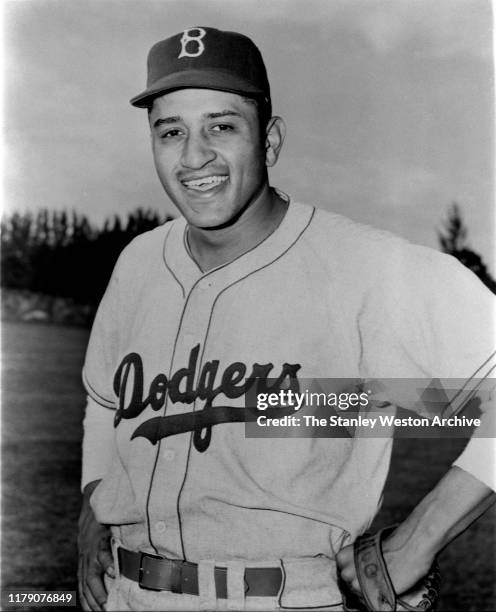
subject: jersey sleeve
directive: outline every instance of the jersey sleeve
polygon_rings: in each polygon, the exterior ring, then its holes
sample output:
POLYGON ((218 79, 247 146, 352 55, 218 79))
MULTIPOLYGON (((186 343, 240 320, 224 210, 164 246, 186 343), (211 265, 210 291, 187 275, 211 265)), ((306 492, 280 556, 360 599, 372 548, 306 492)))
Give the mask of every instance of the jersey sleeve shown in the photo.
POLYGON ((118 269, 117 265, 98 308, 93 325, 86 353, 82 374, 83 383, 89 397, 98 404, 108 409, 115 410, 116 406, 112 383, 119 347, 119 320, 120 310, 118 269))
POLYGON ((112 383, 116 365, 120 340, 122 300, 120 293, 119 269, 122 257, 121 255, 114 269, 110 280, 99 306, 93 323, 82 372, 82 380, 87 393, 87 403, 83 425, 84 431, 82 447, 82 471, 81 490, 92 481, 102 479, 106 473, 111 461, 114 441, 114 412, 116 404, 112 383))
POLYGON ((495 349, 495 297, 473 273, 452 257, 426 248, 409 245, 408 249, 397 249, 389 256, 395 261, 383 270, 379 270, 363 310, 363 315, 360 321, 364 358, 368 362, 370 371, 377 371, 379 377, 418 378, 422 376, 452 379, 465 379, 488 371, 483 364, 490 362, 495 349))
POLYGON ((111 461, 113 449, 114 432, 112 411, 105 408, 88 396, 83 427, 84 431, 82 449, 82 467, 81 490, 82 492, 86 485, 96 480, 102 479, 106 473, 111 461))
POLYGON ((419 307, 419 311, 427 323, 427 330, 430 340, 430 370, 434 375, 457 379, 484 378, 488 376, 495 376, 495 330, 496 298, 475 275, 453 257, 440 254, 439 258, 428 259, 428 265, 433 267, 427 286, 429 294, 419 307), (436 260, 436 266, 431 264, 436 260))

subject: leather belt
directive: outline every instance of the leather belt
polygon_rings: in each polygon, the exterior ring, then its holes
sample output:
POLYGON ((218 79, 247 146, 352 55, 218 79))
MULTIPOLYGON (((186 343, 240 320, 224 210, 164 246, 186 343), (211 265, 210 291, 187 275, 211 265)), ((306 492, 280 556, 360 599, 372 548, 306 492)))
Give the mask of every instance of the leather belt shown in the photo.
MULTIPOLYGON (((133 552, 119 546, 118 553, 119 570, 121 575, 138 583, 141 588, 160 591, 165 590, 173 593, 198 595, 198 565, 190 562, 165 558, 147 553, 133 552)), ((278 567, 245 568, 245 596, 260 597, 274 597, 278 595, 282 582, 282 570, 278 567)), ((227 568, 215 567, 214 574, 217 598, 227 599, 227 568)))

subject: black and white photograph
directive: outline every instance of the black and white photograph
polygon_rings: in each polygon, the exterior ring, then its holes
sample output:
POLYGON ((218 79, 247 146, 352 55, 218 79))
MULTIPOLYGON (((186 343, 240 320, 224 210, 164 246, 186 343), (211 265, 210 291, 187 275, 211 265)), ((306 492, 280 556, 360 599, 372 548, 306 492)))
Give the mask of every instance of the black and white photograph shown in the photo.
POLYGON ((3 201, 1 221, 2 482, 1 486, 1 610, 153 611, 496 612, 496 293, 494 4, 488 0, 4 0, 3 5, 3 201))

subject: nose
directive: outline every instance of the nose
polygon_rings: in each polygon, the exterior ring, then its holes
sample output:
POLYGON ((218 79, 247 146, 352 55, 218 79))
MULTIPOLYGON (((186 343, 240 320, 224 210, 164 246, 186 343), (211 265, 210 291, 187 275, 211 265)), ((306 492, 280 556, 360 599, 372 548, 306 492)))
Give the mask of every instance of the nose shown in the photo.
POLYGON ((183 166, 193 169, 200 169, 211 161, 215 159, 216 155, 209 143, 207 138, 203 134, 199 133, 194 134, 190 133, 184 142, 181 159, 183 166))

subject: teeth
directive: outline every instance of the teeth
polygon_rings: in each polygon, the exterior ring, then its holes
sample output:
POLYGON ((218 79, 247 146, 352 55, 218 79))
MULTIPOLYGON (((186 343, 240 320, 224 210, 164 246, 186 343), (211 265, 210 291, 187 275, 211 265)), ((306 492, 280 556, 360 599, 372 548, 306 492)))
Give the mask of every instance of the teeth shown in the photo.
POLYGON ((183 183, 186 187, 200 190, 204 191, 212 187, 222 183, 228 180, 228 176, 213 175, 211 176, 203 177, 201 178, 187 181, 183 181, 183 183))

